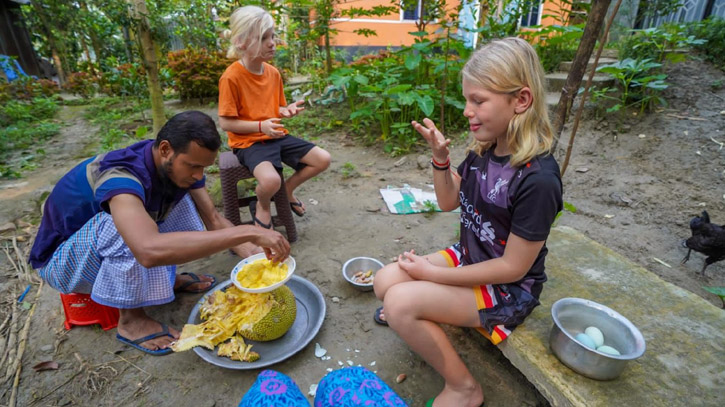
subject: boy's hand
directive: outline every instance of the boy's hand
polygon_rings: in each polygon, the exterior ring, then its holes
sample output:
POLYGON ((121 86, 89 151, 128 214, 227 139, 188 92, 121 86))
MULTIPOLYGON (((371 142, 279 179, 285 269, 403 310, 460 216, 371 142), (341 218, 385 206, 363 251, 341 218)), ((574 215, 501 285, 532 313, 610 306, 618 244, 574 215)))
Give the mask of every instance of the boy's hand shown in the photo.
POLYGON ((304 99, 298 101, 291 104, 286 107, 280 107, 279 111, 282 117, 289 118, 295 116, 300 112, 305 109, 302 105, 304 105, 305 101, 304 99))
POLYGON ((448 160, 449 153, 448 145, 452 142, 444 137, 442 133, 438 130, 433 121, 427 118, 423 118, 423 124, 421 124, 416 121, 412 121, 411 124, 417 132, 423 136, 432 150, 433 158, 438 162, 442 163, 448 160))
POLYGON ((285 133, 280 129, 284 127, 281 123, 281 118, 271 118, 261 122, 261 131, 265 134, 272 137, 277 138, 285 137, 285 133))

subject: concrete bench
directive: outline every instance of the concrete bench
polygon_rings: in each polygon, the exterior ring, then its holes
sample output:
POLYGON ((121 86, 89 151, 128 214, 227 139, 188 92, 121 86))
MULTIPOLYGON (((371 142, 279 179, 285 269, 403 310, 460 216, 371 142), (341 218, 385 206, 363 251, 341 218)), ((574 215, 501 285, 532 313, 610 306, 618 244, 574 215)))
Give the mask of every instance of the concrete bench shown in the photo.
POLYGON ((669 283, 571 228, 558 226, 552 232, 548 240, 547 274, 549 278, 541 297, 541 304, 512 335, 499 346, 500 350, 554 406, 725 406, 725 312, 696 295, 669 283), (626 317, 639 328, 645 338, 647 347, 645 354, 638 360, 630 361, 621 376, 612 381, 596 381, 577 374, 564 365, 554 356, 549 347, 549 336, 552 325, 550 310, 553 303, 562 297, 577 297, 589 299, 610 307, 626 317))

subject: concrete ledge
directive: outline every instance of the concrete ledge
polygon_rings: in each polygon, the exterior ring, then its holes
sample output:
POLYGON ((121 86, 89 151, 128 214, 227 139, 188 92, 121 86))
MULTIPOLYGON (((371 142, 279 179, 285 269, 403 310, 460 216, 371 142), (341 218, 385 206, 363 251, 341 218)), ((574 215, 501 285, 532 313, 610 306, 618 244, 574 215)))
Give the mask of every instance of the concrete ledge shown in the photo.
POLYGON ((554 406, 725 406, 725 312, 696 295, 669 283, 571 228, 558 226, 552 232, 547 243, 549 253, 546 266, 549 279, 542 294, 541 304, 512 335, 499 346, 503 353, 554 406), (549 334, 553 324, 550 313, 551 305, 562 297, 578 297, 593 300, 618 311, 636 325, 645 337, 647 350, 640 359, 630 362, 620 377, 612 381, 596 381, 577 374, 558 361, 549 348, 549 334))

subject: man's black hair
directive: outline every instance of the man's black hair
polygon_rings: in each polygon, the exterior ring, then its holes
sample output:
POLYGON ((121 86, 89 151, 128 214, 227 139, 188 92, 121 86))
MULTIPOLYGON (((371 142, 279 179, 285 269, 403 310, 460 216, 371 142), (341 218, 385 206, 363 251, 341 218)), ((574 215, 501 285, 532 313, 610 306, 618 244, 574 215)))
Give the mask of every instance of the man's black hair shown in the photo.
POLYGON ((175 115, 165 124, 159 132, 155 141, 155 147, 158 147, 163 140, 167 140, 170 144, 175 154, 186 153, 188 150, 190 142, 195 142, 202 147, 212 151, 218 151, 221 145, 221 140, 213 119, 204 113, 199 111, 187 111, 175 115))

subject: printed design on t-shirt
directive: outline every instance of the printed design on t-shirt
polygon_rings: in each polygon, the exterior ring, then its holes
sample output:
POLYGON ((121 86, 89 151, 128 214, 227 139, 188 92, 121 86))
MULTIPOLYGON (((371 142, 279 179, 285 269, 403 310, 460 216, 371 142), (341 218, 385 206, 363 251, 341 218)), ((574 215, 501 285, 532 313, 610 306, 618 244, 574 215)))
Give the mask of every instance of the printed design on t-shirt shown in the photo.
POLYGON ((475 208, 473 204, 469 202, 464 193, 460 190, 459 197, 461 205, 461 213, 460 220, 464 228, 471 231, 477 239, 478 239, 482 242, 487 242, 491 245, 493 245, 493 240, 495 236, 494 229, 490 221, 482 222, 482 215, 475 208))
POLYGON ((502 187, 508 184, 510 182, 507 180, 503 180, 505 179, 498 178, 493 188, 488 192, 487 197, 491 202, 496 202, 496 199, 502 187))

